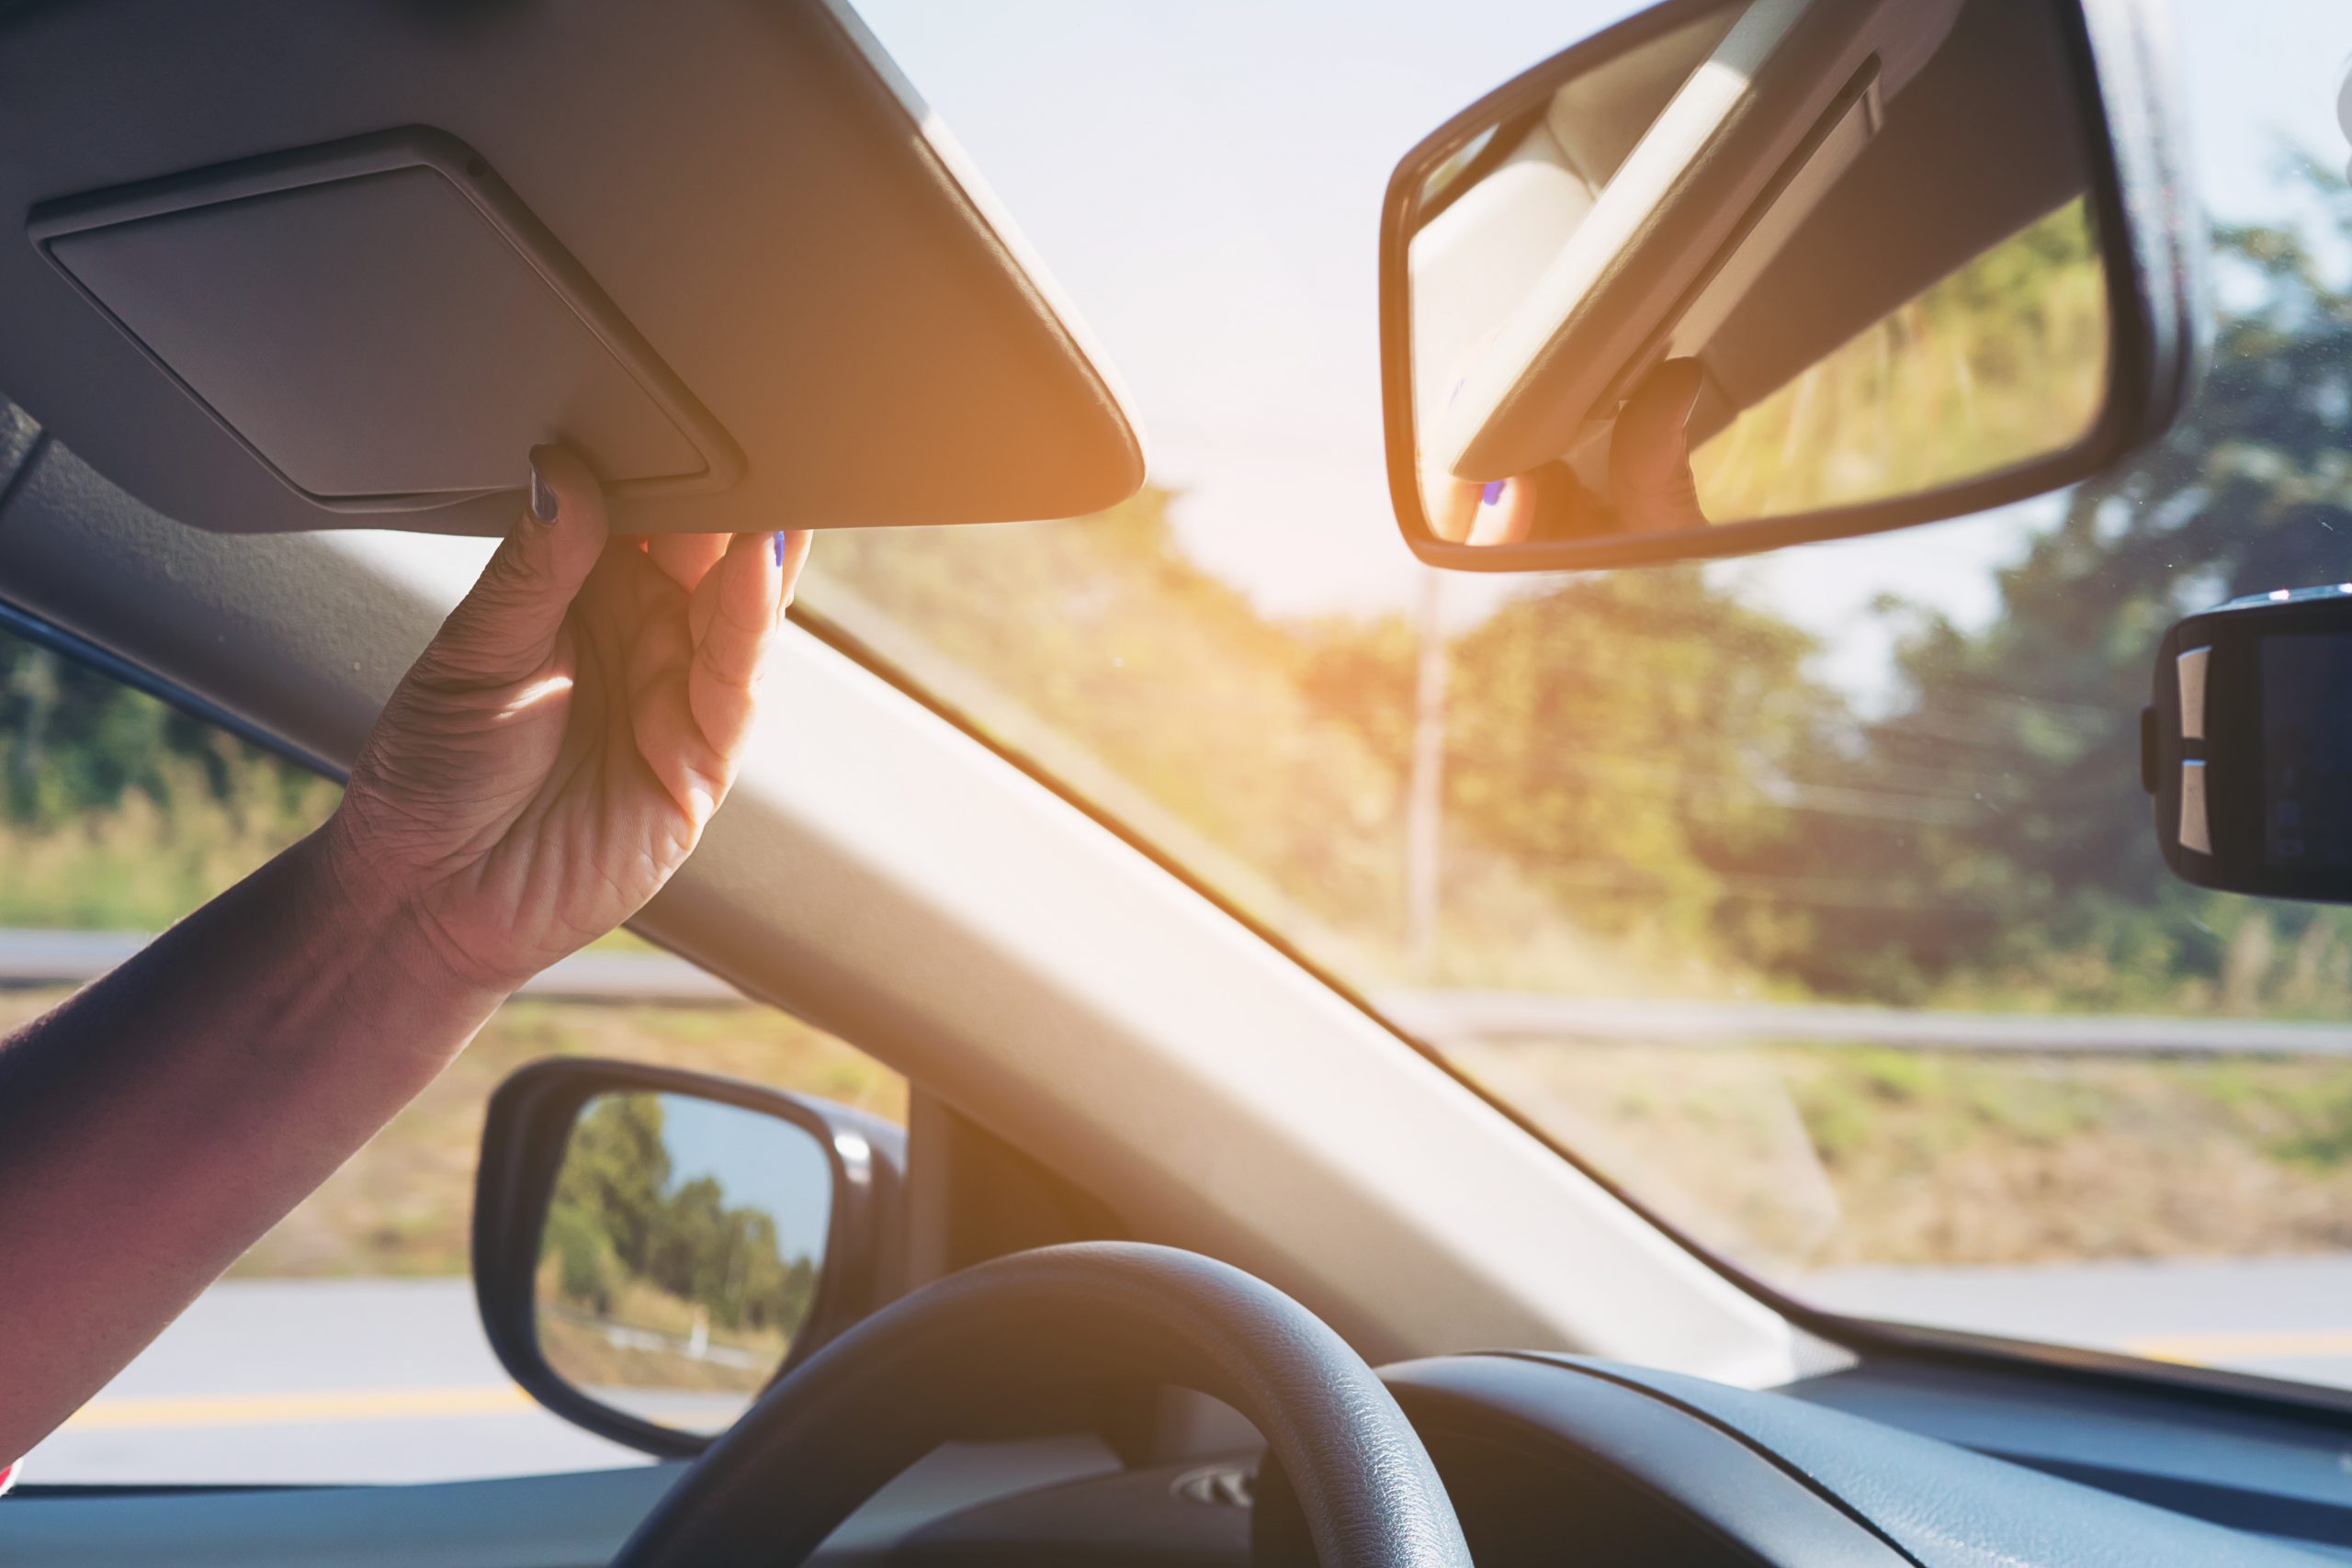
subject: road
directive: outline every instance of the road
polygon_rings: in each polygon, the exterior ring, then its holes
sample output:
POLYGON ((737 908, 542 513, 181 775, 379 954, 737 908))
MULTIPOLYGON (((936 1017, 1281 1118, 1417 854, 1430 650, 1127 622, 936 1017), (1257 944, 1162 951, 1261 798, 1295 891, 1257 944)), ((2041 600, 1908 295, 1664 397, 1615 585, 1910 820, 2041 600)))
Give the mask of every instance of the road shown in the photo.
MULTIPOLYGON (((504 1376, 485 1347, 465 1280, 232 1281, 216 1286, 103 1393, 29 1458, 28 1478, 46 1482, 400 1482, 578 1469, 640 1462, 635 1454, 584 1434, 536 1408, 504 1376)), ((1841 1310, 2076 1342, 2352 1387, 2352 1255, 2305 1258, 2009 1269, 1855 1269, 1813 1277, 1802 1292, 1841 1310)))
POLYGON ((232 1280, 214 1286, 93 1401, 28 1457, 26 1477, 47 1482, 425 1481, 641 1462, 634 1452, 594 1438, 540 1410, 503 1374, 483 1338, 468 1280, 232 1280))

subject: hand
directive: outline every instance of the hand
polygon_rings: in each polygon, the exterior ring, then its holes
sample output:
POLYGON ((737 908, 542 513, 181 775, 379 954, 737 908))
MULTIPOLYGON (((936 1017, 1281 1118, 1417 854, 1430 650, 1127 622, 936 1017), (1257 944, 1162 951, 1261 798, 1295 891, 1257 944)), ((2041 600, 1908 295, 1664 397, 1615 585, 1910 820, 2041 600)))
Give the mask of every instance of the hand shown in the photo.
POLYGON ((594 476, 567 450, 533 449, 534 497, 474 585, 394 691, 359 757, 325 840, 334 877, 349 896, 397 912, 459 986, 502 993, 633 916, 685 861, 734 781, 752 728, 764 659, 809 547, 808 534, 612 537, 594 476))
POLYGON ((1610 436, 1609 496, 1604 503, 1585 489, 1564 463, 1485 484, 1445 476, 1428 497, 1431 531, 1442 540, 1476 546, 1517 544, 1534 539, 1599 538, 1623 535, 1678 532, 1705 527, 1690 461, 1687 425, 1704 383, 1703 367, 1694 359, 1666 360, 1646 374, 1620 409, 1610 436))

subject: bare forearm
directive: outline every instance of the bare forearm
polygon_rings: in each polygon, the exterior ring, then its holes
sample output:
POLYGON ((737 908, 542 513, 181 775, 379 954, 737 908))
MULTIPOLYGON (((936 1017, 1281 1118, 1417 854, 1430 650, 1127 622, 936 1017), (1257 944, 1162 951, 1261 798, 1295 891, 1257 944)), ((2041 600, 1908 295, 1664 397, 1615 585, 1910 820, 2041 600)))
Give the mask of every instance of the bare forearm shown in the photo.
POLYGON ((93 1393, 250 1244, 353 1153, 462 1049, 501 998, 458 983, 397 908, 372 906, 337 874, 328 839, 313 835, 188 919, 128 963, 0 1045, 0 1463, 24 1451, 93 1393))
POLYGON ((461 1050, 512 985, 635 914, 682 863, 727 791, 752 728, 759 671, 808 546, 806 537, 666 535, 648 545, 611 538, 597 479, 574 454, 534 448, 530 506, 390 699, 357 760, 334 821, 0 1048, 0 1464, 17 1457, 103 1384, 254 1240, 350 1156, 461 1050))

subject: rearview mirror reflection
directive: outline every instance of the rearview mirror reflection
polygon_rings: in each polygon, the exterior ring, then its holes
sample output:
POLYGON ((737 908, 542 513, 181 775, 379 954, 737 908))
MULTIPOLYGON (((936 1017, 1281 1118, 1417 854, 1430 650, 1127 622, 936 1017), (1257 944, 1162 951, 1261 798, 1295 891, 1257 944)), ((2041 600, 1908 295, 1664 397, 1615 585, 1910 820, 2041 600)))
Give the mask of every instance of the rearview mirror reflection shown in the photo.
POLYGON ((1953 514, 2078 478, 2107 432, 2124 343, 2113 297, 2118 259, 2098 96, 2074 59, 2072 0, 1731 0, 1663 6, 1511 84, 1406 160, 1391 193, 1396 246, 1388 266, 1403 312, 1391 344, 1392 440, 1408 439, 1397 491, 1409 535, 1454 565, 1458 547, 1519 547, 1520 570, 1724 553, 1953 514))

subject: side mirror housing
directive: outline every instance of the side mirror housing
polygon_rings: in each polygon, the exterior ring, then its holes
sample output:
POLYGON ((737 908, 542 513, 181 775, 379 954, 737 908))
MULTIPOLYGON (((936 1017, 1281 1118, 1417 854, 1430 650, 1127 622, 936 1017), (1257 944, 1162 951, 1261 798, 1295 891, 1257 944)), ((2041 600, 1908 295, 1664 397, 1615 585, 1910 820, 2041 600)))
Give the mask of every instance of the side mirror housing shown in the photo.
POLYGON ((509 1373, 542 1404, 590 1431, 662 1457, 696 1454, 784 1371, 886 1299, 892 1281, 905 1160, 903 1131, 861 1111, 721 1077, 628 1062, 559 1057, 520 1068, 491 1098, 478 1170, 472 1264, 478 1301, 490 1344, 509 1373))
POLYGON ((2206 332, 2201 217, 2179 174, 2186 157, 2159 0, 1666 0, 1511 80, 1435 131, 1399 164, 1386 195, 1380 261, 1385 416, 1391 498, 1408 543, 1424 562, 1471 570, 1535 571, 1725 556, 1961 516, 2061 487, 2104 469, 2169 426, 2193 389, 2206 332))

